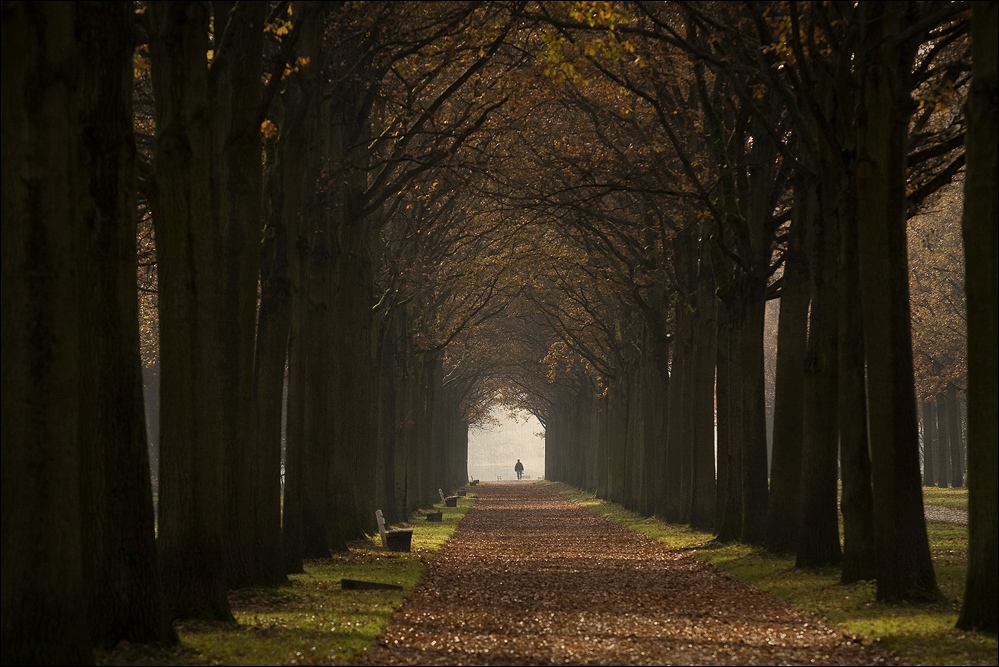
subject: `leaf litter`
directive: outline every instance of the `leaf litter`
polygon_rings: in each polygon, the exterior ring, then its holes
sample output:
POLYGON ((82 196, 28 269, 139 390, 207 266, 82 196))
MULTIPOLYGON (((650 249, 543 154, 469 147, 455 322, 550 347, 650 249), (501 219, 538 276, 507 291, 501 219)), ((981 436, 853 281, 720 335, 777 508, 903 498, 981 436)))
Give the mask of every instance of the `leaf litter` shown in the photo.
POLYGON ((418 585, 358 665, 536 665, 559 664, 596 665, 904 665, 897 656, 847 635, 777 597, 736 580, 708 564, 594 514, 562 496, 549 485, 526 482, 484 484, 477 489, 477 501, 426 569, 418 585))

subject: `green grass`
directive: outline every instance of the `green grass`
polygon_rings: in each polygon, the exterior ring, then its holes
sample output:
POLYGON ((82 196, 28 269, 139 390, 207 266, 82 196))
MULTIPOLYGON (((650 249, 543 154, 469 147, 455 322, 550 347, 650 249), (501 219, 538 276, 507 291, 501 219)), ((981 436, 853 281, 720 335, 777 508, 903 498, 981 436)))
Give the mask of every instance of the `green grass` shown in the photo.
MULTIPOLYGON (((311 664, 351 664, 368 648, 418 582, 425 564, 454 531, 475 497, 472 493, 455 508, 443 508, 443 523, 428 523, 422 510, 402 526, 415 528, 411 553, 384 552, 377 535, 352 543, 348 553, 305 562, 305 574, 291 576, 287 585, 270 588, 251 588, 232 592, 229 599, 238 624, 184 622, 177 625, 181 646, 168 649, 129 645, 97 653, 98 665, 311 664), (342 577, 403 585, 403 591, 342 591, 339 585, 342 577)), ((793 568, 793 558, 774 556, 745 544, 717 544, 712 535, 646 518, 562 484, 560 490, 590 510, 707 561, 741 579, 776 594, 817 615, 850 634, 884 645, 912 663, 950 665, 996 665, 997 639, 954 630, 964 583, 967 554, 967 527, 933 521, 928 523, 932 554, 943 601, 934 604, 888 605, 874 602, 874 583, 839 584, 839 570, 804 571, 793 568)), ((967 509, 967 489, 923 488, 925 504, 967 509)))
POLYGON ((276 587, 255 587, 230 592, 230 604, 237 623, 176 622, 181 646, 170 648, 123 645, 112 651, 97 651, 97 662, 103 665, 278 665, 351 664, 369 647, 419 581, 425 565, 453 533, 475 497, 472 493, 460 499, 456 508, 443 508, 443 522, 433 523, 425 521, 425 511, 418 511, 408 523, 393 526, 414 528, 411 553, 389 552, 382 549, 378 534, 350 543, 348 552, 305 562, 305 574, 291 575, 287 584, 276 587), (345 578, 402 585, 403 590, 341 590, 340 580, 345 578))
MULTIPOLYGON (((912 664, 941 665, 996 665, 999 648, 996 637, 964 632, 954 629, 963 595, 967 562, 967 527, 934 521, 927 523, 932 558, 943 600, 930 604, 886 604, 876 602, 874 581, 843 585, 839 583, 839 569, 799 570, 794 567, 794 558, 772 555, 758 548, 738 543, 719 544, 712 534, 694 531, 684 526, 671 525, 654 518, 647 518, 564 484, 557 484, 562 493, 595 513, 697 557, 761 589, 769 591, 822 618, 849 634, 862 638, 866 642, 878 642, 912 664)), ((932 489, 949 492, 946 497, 957 504, 963 491, 966 506, 966 489, 932 489)), ((927 497, 926 504, 943 504, 932 501, 927 497)))
POLYGON ((946 488, 930 487, 924 486, 922 490, 925 505, 939 506, 966 511, 968 510, 968 488, 946 488))

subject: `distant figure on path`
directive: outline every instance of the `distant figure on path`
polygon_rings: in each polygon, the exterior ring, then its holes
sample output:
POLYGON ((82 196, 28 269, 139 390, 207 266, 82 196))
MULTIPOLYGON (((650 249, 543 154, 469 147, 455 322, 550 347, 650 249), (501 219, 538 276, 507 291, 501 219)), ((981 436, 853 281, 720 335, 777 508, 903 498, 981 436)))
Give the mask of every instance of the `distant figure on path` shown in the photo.
POLYGON ((517 479, 520 480, 524 471, 524 467, 519 458, 514 468, 517 475, 517 479))

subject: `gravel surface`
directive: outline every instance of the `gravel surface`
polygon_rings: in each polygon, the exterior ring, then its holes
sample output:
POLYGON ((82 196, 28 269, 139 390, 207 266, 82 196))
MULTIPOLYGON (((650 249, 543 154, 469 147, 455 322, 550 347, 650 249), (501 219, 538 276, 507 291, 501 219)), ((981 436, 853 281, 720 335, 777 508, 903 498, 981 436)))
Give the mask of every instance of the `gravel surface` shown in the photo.
POLYGON ((477 488, 478 499, 450 539, 426 569, 423 579, 361 662, 367 665, 639 665, 702 664, 773 665, 796 664, 859 665, 902 664, 896 656, 863 644, 777 598, 731 578, 707 564, 585 510, 546 485, 527 482, 484 484, 477 488))
POLYGON ((926 519, 939 521, 961 525, 967 525, 968 521, 968 515, 967 511, 939 506, 925 506, 924 511, 926 519))

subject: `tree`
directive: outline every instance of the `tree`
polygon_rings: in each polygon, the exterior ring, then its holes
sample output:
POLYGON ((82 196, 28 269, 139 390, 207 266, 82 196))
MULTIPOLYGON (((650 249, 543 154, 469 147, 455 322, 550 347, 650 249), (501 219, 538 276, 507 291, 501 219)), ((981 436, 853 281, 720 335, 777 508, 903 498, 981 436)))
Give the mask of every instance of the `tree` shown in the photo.
MULTIPOLYGON (((258 502, 263 500, 255 467, 262 457, 258 449, 257 422, 253 391, 254 337, 256 320, 262 192, 262 151, 260 129, 262 54, 266 2, 236 2, 228 12, 228 3, 214 3, 214 47, 208 80, 211 116, 212 219, 218 228, 214 258, 217 283, 217 309, 209 325, 217 328, 219 354, 219 381, 224 390, 217 396, 221 443, 223 451, 224 556, 228 586, 234 587, 254 583, 271 583, 276 574, 259 572, 255 527, 258 502)), ((279 468, 273 465, 267 475, 276 482, 279 468)), ((271 494, 271 503, 277 503, 279 498, 271 494)))
POLYGON ((919 18, 905 6, 889 3, 870 3, 861 6, 862 26, 858 66, 860 85, 857 131, 857 202, 860 256, 861 296, 868 378, 868 403, 874 487, 874 514, 877 563, 877 596, 879 600, 926 599, 938 596, 923 515, 909 315, 908 272, 905 233, 905 174, 908 121, 913 110, 907 82, 913 68, 917 43, 904 33, 919 18))
POLYGON ((152 495, 140 365, 138 309, 136 295, 136 161, 132 99, 134 16, 130 3, 82 3, 76 7, 76 33, 80 42, 83 144, 81 171, 87 196, 78 204, 87 239, 83 255, 80 306, 81 362, 80 397, 81 481, 84 575, 88 591, 88 617, 94 644, 114 647, 119 641, 173 643, 177 639, 165 613, 156 549, 152 495))
MULTIPOLYGON (((333 6, 327 16, 322 80, 328 83, 319 112, 321 174, 315 187, 322 205, 306 208, 295 247, 309 247, 293 290, 289 406, 289 443, 302 441, 303 506, 301 512, 307 554, 324 555, 332 548, 345 550, 347 540, 362 536, 373 524, 373 510, 379 408, 371 378, 376 374, 374 279, 378 232, 413 179, 447 160, 478 128, 500 101, 479 93, 497 84, 498 77, 479 74, 504 43, 509 27, 504 7, 480 7, 467 3, 435 4, 371 3, 360 13, 350 5, 333 6)), ((289 464, 289 481, 297 484, 297 472, 289 464)))
MULTIPOLYGON (((302 444, 298 430, 292 429, 291 437, 283 438, 282 417, 285 405, 286 370, 292 365, 289 352, 293 317, 293 291, 298 277, 299 251, 297 247, 299 221, 318 174, 317 150, 311 148, 308 136, 314 132, 318 109, 318 81, 322 27, 320 6, 293 4, 295 23, 291 33, 280 42, 279 70, 294 61, 294 76, 290 76, 271 108, 269 121, 278 133, 268 145, 268 167, 265 177, 265 208, 260 259, 260 303, 257 318, 254 359, 254 390, 259 458, 257 466, 258 508, 256 515, 255 541, 261 576, 272 581, 282 581, 286 572, 301 572, 301 462, 298 457, 302 444), (282 519, 282 490, 278 473, 284 466, 284 523, 282 519)), ((286 72, 274 71, 270 84, 286 72)), ((299 378, 301 368, 295 365, 294 378, 299 378)))
POLYGON ((79 384, 81 380, 80 315, 76 305, 81 300, 82 250, 88 245, 77 204, 85 192, 79 132, 80 90, 75 84, 79 52, 74 35, 74 6, 67 3, 27 3, 3 8, 2 42, 2 221, 0 239, 2 250, 2 399, 2 496, 0 565, 0 656, 5 665, 93 664, 89 634, 81 539, 81 456, 79 384))
MULTIPOLYGON (((864 181, 855 177, 859 121, 866 120, 853 109, 861 84, 855 65, 863 49, 856 5, 794 4, 768 6, 765 11, 749 7, 769 67, 759 69, 766 84, 780 91, 800 140, 788 146, 799 167, 818 177, 816 183, 824 224, 840 231, 824 241, 840 243, 839 258, 829 257, 837 266, 837 287, 825 300, 838 293, 837 304, 812 303, 812 313, 830 308, 839 314, 824 319, 830 330, 836 329, 835 360, 828 365, 838 376, 837 407, 843 467, 844 558, 844 581, 867 577, 863 569, 873 551, 870 466, 867 453, 866 408, 872 397, 866 396, 861 335, 867 325, 849 299, 859 286, 856 260, 856 184, 864 181)), ((963 127, 945 102, 950 87, 962 85, 964 25, 960 4, 935 5, 927 3, 910 8, 922 18, 905 33, 919 55, 910 63, 911 74, 902 85, 908 91, 899 98, 915 94, 920 98, 919 114, 902 128, 907 136, 908 168, 897 166, 906 181, 904 207, 910 212, 958 171, 963 160, 955 140, 963 127)), ((826 499, 815 506, 823 508, 828 533, 832 533, 830 466, 835 460, 828 454, 822 467, 825 483, 803 486, 809 493, 821 488, 826 499)), ((735 74, 745 59, 729 59, 721 71, 735 74)), ((826 538, 824 542, 833 546, 836 538, 826 538)), ((742 33, 729 33, 741 40, 742 33)))
MULTIPOLYGON (((811 200, 795 193, 796 205, 790 228, 780 292, 776 366, 774 384, 774 414, 767 531, 765 545, 768 550, 776 553, 796 551, 798 542, 798 521, 801 478, 801 441, 803 433, 803 372, 806 349, 810 284, 808 263, 804 253, 805 227, 812 214, 807 207, 811 200)), ((807 181, 798 175, 794 182, 794 188, 807 187, 807 181)))
POLYGON ((965 594, 957 627, 967 630, 976 629, 994 634, 997 630, 997 555, 999 548, 997 537, 997 442, 999 427, 996 410, 998 369, 997 272, 999 256, 995 221, 999 215, 999 201, 995 184, 999 175, 997 151, 997 35, 999 9, 994 2, 975 5, 972 18, 973 42, 973 80, 965 106, 969 125, 963 227, 967 277, 969 383, 968 387, 969 559, 965 594))
POLYGON ((216 253, 219 237, 212 204, 212 134, 207 62, 209 13, 206 6, 192 1, 149 5, 152 75, 156 104, 155 194, 152 199, 157 245, 161 350, 160 488, 158 538, 167 607, 172 618, 191 617, 233 621, 226 594, 223 552, 223 452, 218 411, 222 389, 218 372, 221 352, 214 323, 218 307, 216 253))

